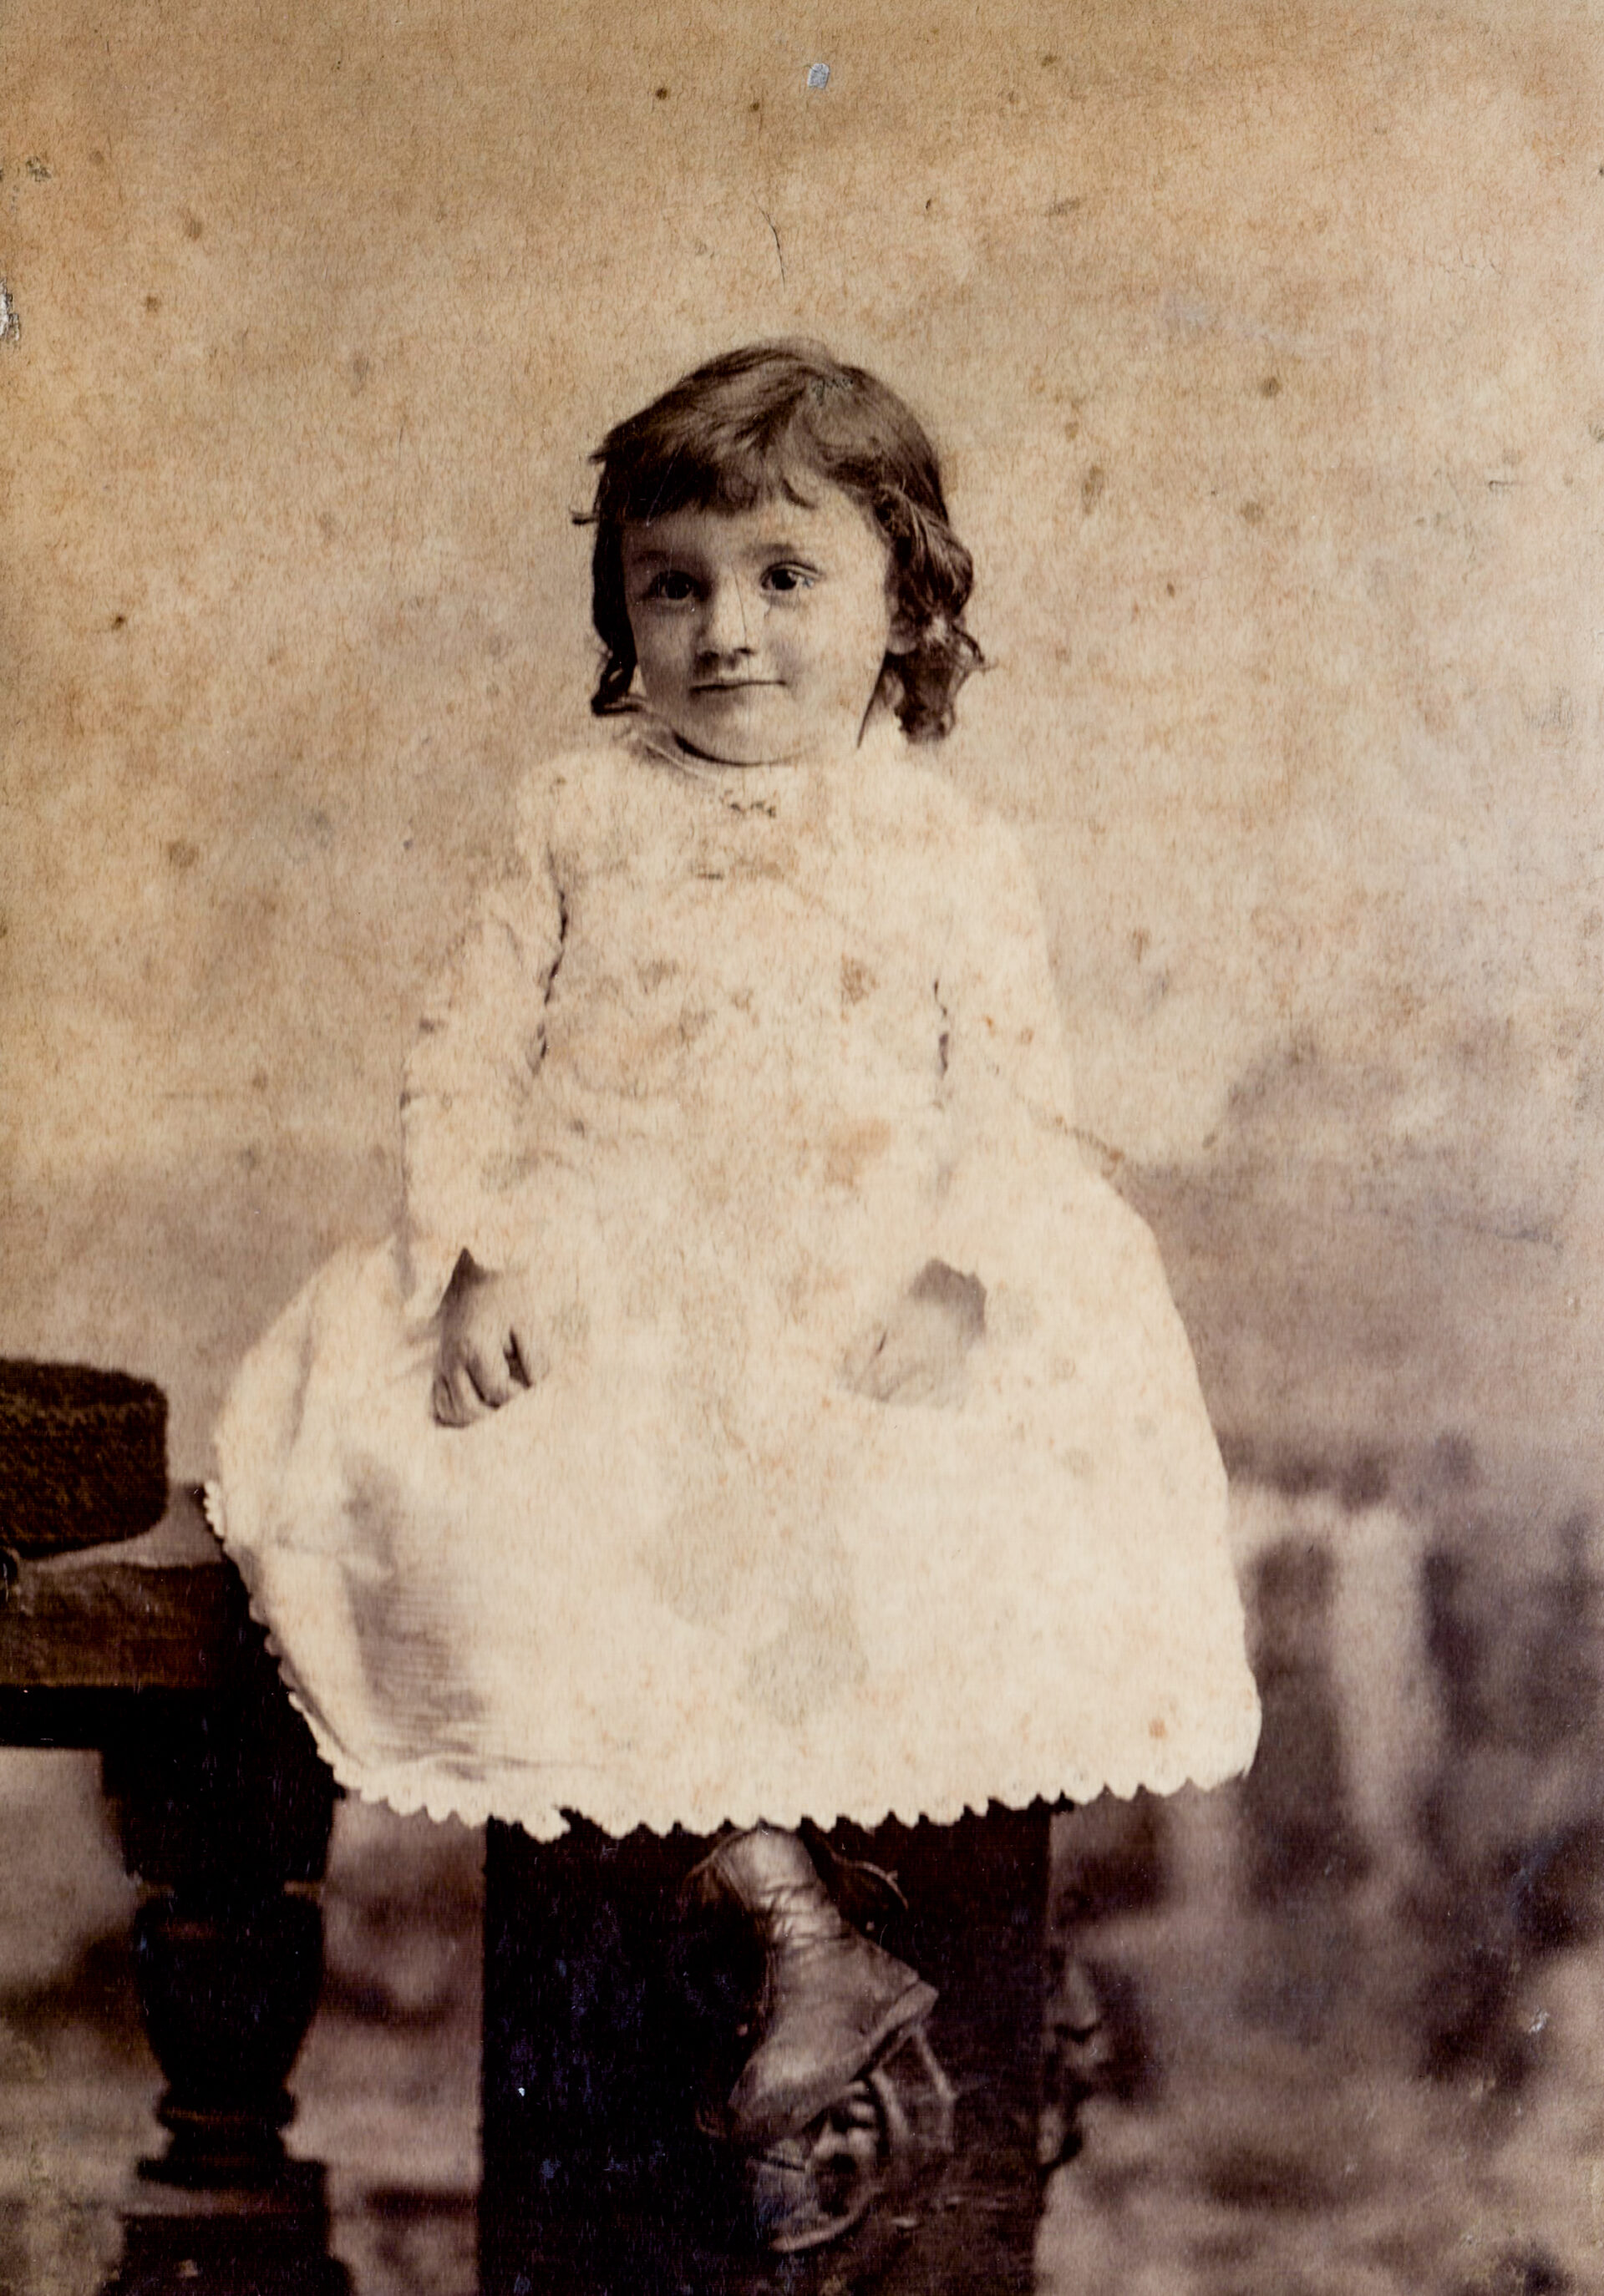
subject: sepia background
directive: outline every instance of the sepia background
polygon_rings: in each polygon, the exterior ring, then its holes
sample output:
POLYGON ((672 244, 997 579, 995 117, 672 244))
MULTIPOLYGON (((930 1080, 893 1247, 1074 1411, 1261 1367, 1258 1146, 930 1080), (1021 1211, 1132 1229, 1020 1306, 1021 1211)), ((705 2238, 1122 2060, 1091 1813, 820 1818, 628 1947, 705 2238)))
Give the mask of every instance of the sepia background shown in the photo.
MULTIPOLYGON (((167 1388, 174 1472, 198 1476, 230 1365, 332 1245, 385 1230, 398 1202, 397 1076, 424 988, 496 852, 521 761, 587 722, 587 453, 605 428, 698 358, 753 335, 804 332, 881 372, 928 420, 980 574, 972 619, 989 656, 942 767, 1023 827, 1039 870, 1090 1152, 1156 1227, 1225 1449, 1267 1714, 1262 1761, 1243 1788, 1064 1823, 1058 1910, 1112 2006, 1084 2148, 1049 2194, 1043 2284, 1062 2292, 1538 2292, 1604 2288, 1604 1779, 1597 1607, 1604 1349, 1604 835, 1596 791, 1604 738, 1604 18, 1595 5, 1137 0, 1008 6, 399 0, 270 9, 253 0, 17 1, 0 24, 0 621, 6 741, 0 884, 0 1349, 125 1365, 167 1388)), ((329 1890, 331 1981, 300 2073, 300 2140, 332 2164, 342 2247, 364 2291, 463 2285, 472 2246, 477 1842, 346 1805, 329 1890)), ((0 2286, 95 2288, 153 2094, 126 1980, 127 1898, 90 1763, 0 1757, 0 2286)))

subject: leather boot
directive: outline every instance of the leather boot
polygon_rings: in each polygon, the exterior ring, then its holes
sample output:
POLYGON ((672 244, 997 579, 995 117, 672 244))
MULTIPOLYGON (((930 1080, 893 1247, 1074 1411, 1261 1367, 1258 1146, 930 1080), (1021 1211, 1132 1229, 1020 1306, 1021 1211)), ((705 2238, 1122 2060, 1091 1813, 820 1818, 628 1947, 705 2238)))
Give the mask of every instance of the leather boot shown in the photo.
POLYGON ((761 1943, 764 1972, 755 2024, 760 2038, 728 2097, 715 2133, 743 2147, 757 2147, 800 2132, 876 2061, 908 2028, 927 2017, 937 1996, 909 1967, 847 1924, 827 1892, 802 1841, 794 1833, 763 1827, 728 1837, 695 1871, 686 1885, 688 1902, 710 1915, 738 1911, 761 1943))

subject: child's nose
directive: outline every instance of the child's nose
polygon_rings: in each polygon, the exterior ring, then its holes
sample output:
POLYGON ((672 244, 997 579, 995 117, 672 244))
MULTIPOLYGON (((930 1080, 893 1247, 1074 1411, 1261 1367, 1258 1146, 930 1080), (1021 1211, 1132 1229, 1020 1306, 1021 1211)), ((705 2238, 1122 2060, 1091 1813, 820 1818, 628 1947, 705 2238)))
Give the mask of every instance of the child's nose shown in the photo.
POLYGON ((708 592, 701 634, 702 647, 709 653, 720 654, 750 651, 751 645, 747 603, 743 586, 734 578, 716 581, 708 592))

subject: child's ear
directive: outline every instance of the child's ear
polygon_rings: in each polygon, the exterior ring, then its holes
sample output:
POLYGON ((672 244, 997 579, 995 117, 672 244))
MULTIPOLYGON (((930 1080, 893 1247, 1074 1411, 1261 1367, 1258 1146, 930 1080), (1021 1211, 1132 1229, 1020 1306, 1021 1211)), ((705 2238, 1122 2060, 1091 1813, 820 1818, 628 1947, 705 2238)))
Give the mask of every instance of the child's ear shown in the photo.
POLYGON ((904 609, 897 607, 893 611, 886 644, 886 654, 893 657, 905 655, 914 651, 918 642, 919 633, 917 626, 904 609))

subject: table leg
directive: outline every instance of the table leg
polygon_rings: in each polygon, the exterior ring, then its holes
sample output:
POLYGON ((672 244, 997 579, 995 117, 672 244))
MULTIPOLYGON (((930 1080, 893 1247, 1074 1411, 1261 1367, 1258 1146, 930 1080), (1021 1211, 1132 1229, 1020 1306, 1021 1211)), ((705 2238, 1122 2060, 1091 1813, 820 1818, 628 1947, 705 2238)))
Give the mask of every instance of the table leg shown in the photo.
POLYGON ((147 2033, 168 2084, 157 2112, 169 2136, 165 2152, 139 2165, 145 2197, 127 2213, 125 2261, 112 2286, 123 2296, 179 2286, 196 2296, 212 2288, 333 2292, 347 2286, 342 2268, 328 2259, 322 2166, 289 2158, 281 2136, 294 2111, 285 2084, 316 2008, 322 1979, 322 1914, 317 1893, 331 1832, 334 1788, 254 1628, 244 1626, 227 1693, 203 1700, 130 1699, 128 1730, 103 1757, 103 1774, 127 1866, 145 1890, 135 1927, 136 1980, 147 2033))

